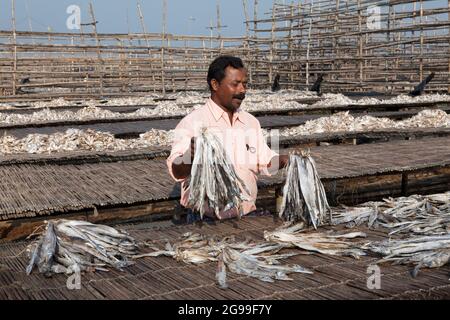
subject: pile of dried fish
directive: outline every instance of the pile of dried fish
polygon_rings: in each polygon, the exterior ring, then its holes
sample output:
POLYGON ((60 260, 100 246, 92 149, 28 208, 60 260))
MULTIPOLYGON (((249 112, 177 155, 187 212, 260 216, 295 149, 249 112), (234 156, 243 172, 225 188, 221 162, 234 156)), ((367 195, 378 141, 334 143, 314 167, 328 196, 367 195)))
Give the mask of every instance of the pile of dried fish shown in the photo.
POLYGON ((287 173, 286 182, 283 189, 283 198, 279 215, 288 221, 303 221, 309 225, 312 224, 315 229, 323 223, 327 212, 330 212, 330 210, 323 185, 322 184, 316 168, 315 163, 309 152, 302 150, 299 155, 290 155, 287 173))
POLYGON ((216 278, 219 284, 223 288, 227 288, 226 275, 227 269, 231 272, 256 278, 268 282, 272 282, 275 280, 292 280, 287 275, 291 273, 312 273, 312 272, 298 265, 282 265, 279 260, 289 258, 297 253, 293 253, 279 254, 278 252, 286 246, 282 244, 259 243, 248 240, 237 242, 234 237, 228 237, 218 241, 214 238, 207 238, 199 234, 186 233, 179 242, 172 245, 169 242, 164 250, 153 248, 154 252, 136 256, 135 259, 145 257, 169 256, 179 261, 194 264, 201 264, 213 261, 218 263, 216 278))
POLYGON ((6 136, 0 137, 0 155, 27 153, 37 154, 74 151, 116 151, 134 149, 139 149, 158 146, 170 145, 173 138, 173 130, 168 131, 153 129, 141 135, 136 139, 117 139, 111 133, 95 131, 91 129, 84 130, 74 129, 69 129, 64 132, 58 132, 50 135, 42 134, 31 134, 21 139, 17 139, 12 136, 6 136))
POLYGON ((85 107, 75 112, 71 111, 63 111, 51 110, 47 108, 30 114, 12 114, 0 113, 0 122, 7 124, 26 124, 39 122, 60 121, 79 121, 99 119, 140 119, 144 117, 149 117, 147 118, 164 116, 185 115, 189 113, 191 109, 189 108, 180 107, 172 102, 163 102, 155 108, 151 108, 143 107, 132 113, 128 113, 114 112, 94 106, 85 107))
POLYGON ((450 192, 428 195, 413 195, 408 197, 390 198, 386 199, 382 202, 368 202, 356 207, 348 208, 348 207, 332 209, 332 219, 333 225, 343 224, 347 224, 347 227, 354 227, 367 222, 369 227, 382 227, 389 230, 389 235, 399 234, 434 235, 439 235, 448 234, 450 230, 450 192))
POLYGON ((448 232, 447 234, 438 236, 431 236, 417 237, 399 240, 388 240, 370 243, 364 246, 365 249, 383 256, 379 263, 387 262, 389 261, 395 264, 414 264, 413 276, 416 276, 420 268, 424 267, 429 268, 438 268, 450 262, 450 235, 448 232))
POLYGON ((31 273, 36 265, 40 273, 47 275, 55 273, 63 273, 70 274, 82 271, 93 271, 97 270, 108 271, 106 267, 112 267, 120 270, 134 263, 129 259, 136 254, 138 247, 136 241, 126 233, 107 226, 93 224, 83 221, 62 220, 53 221, 47 222, 45 230, 39 235, 38 239, 32 242, 27 248, 30 258, 30 262, 26 270, 27 274, 31 273))
POLYGON ((286 101, 282 100, 274 101, 259 101, 258 103, 254 103, 246 100, 244 100, 241 106, 242 109, 248 112, 259 111, 283 110, 307 110, 308 106, 304 104, 301 104, 295 101, 286 101))
POLYGON ((357 259, 361 256, 367 255, 361 248, 362 244, 343 240, 344 239, 351 239, 361 237, 366 237, 366 234, 361 232, 356 232, 344 234, 335 234, 331 232, 327 233, 319 232, 310 232, 304 229, 304 223, 300 223, 292 225, 285 225, 273 231, 264 231, 264 236, 265 240, 275 243, 296 247, 306 251, 316 252, 327 255, 351 256, 357 259))
POLYGON ((388 129, 400 129, 425 128, 450 127, 450 115, 443 111, 438 109, 433 109, 429 110, 423 110, 411 118, 400 121, 395 121, 388 118, 379 118, 370 116, 354 117, 350 115, 348 111, 340 112, 328 117, 323 117, 313 120, 309 120, 303 125, 296 127, 281 130, 279 135, 288 137, 293 136, 335 132, 349 132, 375 130, 388 129))
POLYGON ((323 99, 312 105, 315 107, 338 106, 353 105, 366 105, 389 104, 403 104, 410 103, 431 102, 446 101, 450 101, 450 95, 438 94, 429 94, 413 97, 406 95, 401 95, 388 99, 384 99, 382 100, 371 97, 367 97, 362 99, 356 100, 351 99, 348 97, 341 94, 337 94, 327 93, 322 96, 323 99))
POLYGON ((190 207, 200 212, 201 218, 207 210, 212 209, 219 218, 219 212, 228 210, 234 208, 238 209, 241 215, 242 208, 241 205, 243 201, 248 201, 248 197, 243 194, 242 190, 249 194, 245 184, 237 174, 233 165, 221 143, 211 129, 203 128, 201 134, 197 138, 195 152, 190 179, 190 191, 188 203, 190 207))
POLYGON ((394 199, 390 198, 384 200, 384 202, 380 207, 381 214, 379 215, 380 225, 391 230, 389 235, 398 234, 436 235, 442 235, 449 234, 450 230, 450 192, 423 196, 415 195, 408 197, 402 197, 394 199))
POLYGON ((176 99, 176 103, 180 105, 185 104, 201 104, 205 103, 207 98, 209 94, 205 92, 199 92, 191 91, 189 92, 179 92, 170 94, 166 97, 169 99, 176 99))
POLYGON ((396 264, 414 264, 413 276, 417 275, 421 267, 434 268, 440 267, 448 263, 450 258, 450 192, 438 194, 421 196, 413 195, 409 197, 389 198, 381 202, 369 202, 357 207, 333 210, 333 225, 347 223, 348 228, 367 223, 371 227, 381 227, 387 229, 389 236, 400 235, 403 239, 388 240, 370 243, 362 246, 361 249, 382 255, 383 259, 379 263, 392 261, 396 264))

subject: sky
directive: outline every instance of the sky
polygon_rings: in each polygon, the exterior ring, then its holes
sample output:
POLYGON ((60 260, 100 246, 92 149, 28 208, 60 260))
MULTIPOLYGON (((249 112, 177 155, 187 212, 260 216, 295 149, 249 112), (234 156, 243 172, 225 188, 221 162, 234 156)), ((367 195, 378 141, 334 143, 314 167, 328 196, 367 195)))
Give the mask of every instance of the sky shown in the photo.
MULTIPOLYGON (((220 2, 221 16, 221 24, 228 27, 222 29, 222 36, 240 36, 245 34, 243 6, 242 0, 167 0, 167 32, 174 34, 210 35, 210 19, 216 25, 217 9, 217 2, 220 2)), ((140 2, 147 32, 162 32, 162 16, 163 0, 92 0, 95 16, 98 22, 96 30, 100 33, 127 33, 129 28, 131 33, 141 33, 142 29, 138 16, 137 1, 140 2), (127 25, 127 15, 129 23, 127 25)), ((33 31, 72 32, 80 32, 76 30, 69 30, 66 25, 66 21, 71 15, 65 12, 70 5, 77 5, 81 10, 81 23, 91 22, 89 11, 89 0, 15 0, 16 5, 16 22, 17 30, 30 31, 30 25, 33 31)), ((11 30, 11 0, 0 0, 0 30, 11 30)), ((273 0, 259 0, 259 16, 264 18, 264 13, 268 13, 273 4, 273 0)), ((253 0, 248 0, 249 13, 253 18, 253 0)), ((92 27, 85 27, 88 31, 92 27)))

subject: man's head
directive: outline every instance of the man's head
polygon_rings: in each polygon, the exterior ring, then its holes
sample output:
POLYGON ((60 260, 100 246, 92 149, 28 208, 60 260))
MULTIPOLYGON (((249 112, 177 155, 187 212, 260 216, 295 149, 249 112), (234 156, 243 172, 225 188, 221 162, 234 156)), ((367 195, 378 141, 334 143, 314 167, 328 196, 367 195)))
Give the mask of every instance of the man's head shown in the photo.
POLYGON ((231 112, 237 111, 245 97, 247 82, 247 72, 241 59, 236 57, 228 56, 220 56, 213 61, 209 67, 207 81, 211 91, 211 95, 214 101, 231 112))

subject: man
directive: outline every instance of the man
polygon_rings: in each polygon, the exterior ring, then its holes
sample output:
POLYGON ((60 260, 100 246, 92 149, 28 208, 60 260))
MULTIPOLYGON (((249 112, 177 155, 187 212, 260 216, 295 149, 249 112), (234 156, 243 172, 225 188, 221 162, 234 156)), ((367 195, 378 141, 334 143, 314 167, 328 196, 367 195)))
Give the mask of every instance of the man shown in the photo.
MULTIPOLYGON (((189 178, 195 149, 194 144, 195 137, 199 135, 200 129, 206 127, 216 133, 234 166, 236 172, 243 181, 249 193, 242 190, 250 200, 242 203, 243 214, 247 214, 256 210, 255 202, 257 195, 257 174, 264 174, 269 175, 277 171, 278 167, 285 167, 288 161, 288 156, 279 156, 268 147, 263 136, 259 121, 252 115, 240 109, 241 103, 245 98, 247 83, 247 72, 241 59, 230 56, 220 56, 211 63, 208 72, 207 81, 211 92, 211 96, 204 106, 192 112, 180 121, 175 130, 175 136, 171 154, 167 160, 168 169, 172 177, 178 182, 182 182, 181 195, 181 205, 186 207, 189 199, 189 178)), ((230 218, 238 215, 238 208, 219 213, 219 219, 230 218)))

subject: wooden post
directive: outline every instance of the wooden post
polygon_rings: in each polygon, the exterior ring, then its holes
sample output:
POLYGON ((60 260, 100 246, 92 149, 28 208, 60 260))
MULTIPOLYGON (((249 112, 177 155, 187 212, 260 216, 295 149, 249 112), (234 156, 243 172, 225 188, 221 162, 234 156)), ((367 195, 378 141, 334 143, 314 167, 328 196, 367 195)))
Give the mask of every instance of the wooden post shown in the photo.
MULTIPOLYGON (((423 48, 424 40, 423 31, 423 27, 421 27, 420 30, 420 76, 419 80, 420 82, 423 81, 423 48)), ((420 23, 422 26, 423 20, 423 0, 420 0, 420 23)))
MULTIPOLYGON (((309 21, 309 26, 307 44, 306 63, 306 85, 309 86, 309 68, 310 64, 309 60, 310 52, 311 41, 312 23, 312 16, 310 16, 309 21)), ((310 5, 310 15, 312 15, 313 11, 313 2, 311 2, 310 5)))
POLYGON ((290 78, 291 88, 294 88, 293 84, 294 82, 294 72, 293 53, 293 42, 292 38, 293 34, 292 31, 293 27, 294 7, 294 1, 292 0, 290 6, 290 13, 289 32, 289 45, 288 43, 289 51, 289 55, 290 73, 289 80, 290 78))
POLYGON ((255 83, 260 83, 259 74, 258 72, 259 68, 258 60, 259 52, 258 47, 259 47, 257 31, 258 25, 258 21, 257 23, 258 17, 258 0, 254 0, 254 22, 254 44, 256 49, 255 50, 255 60, 254 65, 255 75, 254 77, 255 83))
MULTIPOLYGON (((333 52, 335 59, 333 59, 332 68, 332 70, 336 70, 337 68, 336 64, 337 60, 339 57, 339 48, 338 50, 339 44, 339 35, 338 37, 339 29, 339 10, 340 0, 336 0, 335 3, 335 18, 334 29, 333 48, 333 52)), ((334 72, 331 78, 335 79, 337 77, 334 72)))
POLYGON ((275 47, 274 49, 275 41, 275 36, 274 32, 275 28, 275 3, 273 3, 272 10, 272 18, 271 37, 271 42, 269 60, 269 84, 271 84, 273 80, 273 65, 274 55, 275 47))
POLYGON ((242 0, 245 19, 246 31, 246 38, 244 41, 244 49, 246 50, 247 64, 250 85, 251 84, 253 83, 252 68, 250 61, 251 60, 250 43, 249 44, 250 36, 249 15, 248 16, 247 0, 242 0))
POLYGON ((361 4, 361 0, 358 0, 358 23, 359 37, 358 42, 359 40, 359 71, 360 85, 362 89, 363 75, 363 45, 362 26, 362 21, 361 4))
MULTIPOLYGON (((31 19, 29 12, 28 1, 25 1, 25 8, 28 22, 29 30, 32 34, 33 32, 33 31, 31 19)), ((35 41, 33 37, 32 42, 32 44, 35 45, 35 41)))
POLYGON ((100 88, 100 95, 103 95, 103 64, 104 66, 103 60, 101 54, 100 41, 97 32, 96 25, 96 21, 93 6, 91 1, 89 4, 89 8, 92 21, 93 31, 95 36, 97 49, 97 53, 100 67, 99 65, 100 71, 97 73, 99 74, 100 88))
POLYGON ((14 47, 13 48, 13 66, 12 87, 12 93, 14 97, 16 94, 16 90, 17 70, 17 40, 16 29, 15 8, 15 0, 12 0, 12 29, 13 27, 12 34, 12 39, 14 47))
POLYGON ((164 67, 165 69, 165 51, 166 41, 165 43, 166 38, 167 10, 167 0, 163 0, 163 19, 162 38, 161 59, 161 69, 162 89, 163 95, 167 94, 166 93, 165 76, 165 72, 164 67))
POLYGON ((221 38, 221 20, 220 9, 220 5, 219 0, 217 0, 216 4, 217 16, 217 27, 216 25, 217 30, 217 34, 219 39, 221 38))

